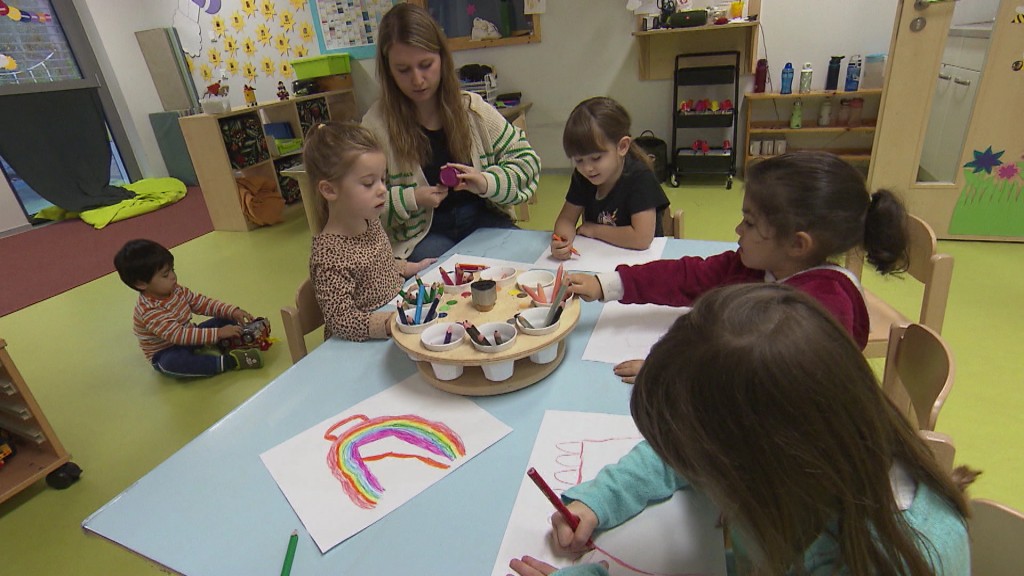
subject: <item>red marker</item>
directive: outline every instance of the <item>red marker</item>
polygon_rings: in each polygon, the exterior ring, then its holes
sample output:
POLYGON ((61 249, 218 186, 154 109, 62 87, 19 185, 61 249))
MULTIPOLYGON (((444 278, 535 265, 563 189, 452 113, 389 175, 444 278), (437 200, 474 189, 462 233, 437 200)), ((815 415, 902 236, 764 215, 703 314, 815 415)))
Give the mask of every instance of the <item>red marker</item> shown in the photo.
MULTIPOLYGON (((527 472, 528 477, 532 480, 554 506, 573 531, 576 530, 579 524, 579 519, 563 504, 561 500, 533 467, 530 467, 527 472)), ((593 546, 592 541, 588 539, 587 546, 593 546)))

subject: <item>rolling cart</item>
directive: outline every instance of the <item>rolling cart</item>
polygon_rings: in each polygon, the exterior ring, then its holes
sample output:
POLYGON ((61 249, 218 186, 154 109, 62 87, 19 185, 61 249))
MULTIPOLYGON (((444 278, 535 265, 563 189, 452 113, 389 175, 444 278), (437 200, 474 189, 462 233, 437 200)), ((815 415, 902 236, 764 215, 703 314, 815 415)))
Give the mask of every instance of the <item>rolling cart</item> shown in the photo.
POLYGON ((739 50, 680 54, 676 55, 673 87, 674 123, 672 133, 672 158, 668 184, 678 188, 682 176, 692 174, 727 174, 726 189, 731 189, 736 170, 737 111, 739 91, 739 50))

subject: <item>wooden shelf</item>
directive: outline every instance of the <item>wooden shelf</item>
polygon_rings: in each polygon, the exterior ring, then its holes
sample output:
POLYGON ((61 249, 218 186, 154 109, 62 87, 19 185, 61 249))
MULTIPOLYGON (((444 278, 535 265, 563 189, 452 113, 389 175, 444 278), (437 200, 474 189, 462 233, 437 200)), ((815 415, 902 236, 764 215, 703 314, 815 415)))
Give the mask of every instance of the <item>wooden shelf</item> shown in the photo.
POLYGON ((641 80, 661 80, 672 79, 675 72, 675 58, 677 54, 699 52, 740 51, 740 69, 754 73, 758 49, 758 38, 759 22, 752 22, 733 22, 721 25, 707 25, 695 27, 637 31, 633 33, 639 44, 639 76, 641 80))
POLYGON ((790 128, 788 123, 782 122, 751 122, 748 130, 748 134, 782 134, 805 133, 831 133, 854 132, 862 132, 867 133, 874 132, 876 128, 875 120, 864 122, 859 126, 855 127, 843 126, 806 126, 799 128, 790 128))
POLYGON ((882 92, 881 88, 877 89, 869 89, 854 91, 814 91, 806 93, 792 93, 788 94, 772 93, 759 93, 749 92, 744 95, 746 100, 787 100, 805 98, 823 98, 834 97, 847 98, 880 96, 882 92))
MULTIPOLYGON (((832 149, 828 150, 848 162, 855 163, 865 163, 870 161, 871 157, 870 150, 847 151, 832 149)), ((766 159, 773 156, 757 155, 751 155, 747 154, 746 163, 750 163, 766 159)), ((800 151, 800 149, 789 149, 788 152, 795 152, 800 151)))

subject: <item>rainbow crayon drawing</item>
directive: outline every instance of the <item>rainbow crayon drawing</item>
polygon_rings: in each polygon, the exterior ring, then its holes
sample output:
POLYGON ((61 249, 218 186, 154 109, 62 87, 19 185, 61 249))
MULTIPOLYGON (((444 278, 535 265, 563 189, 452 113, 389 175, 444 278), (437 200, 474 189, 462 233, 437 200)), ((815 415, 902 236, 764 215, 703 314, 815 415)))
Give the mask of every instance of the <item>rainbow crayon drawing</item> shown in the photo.
POLYGON ((466 448, 460 436, 445 424, 428 420, 414 415, 382 416, 371 419, 361 413, 336 422, 324 434, 324 439, 333 441, 326 459, 331 473, 341 484, 343 490, 355 505, 365 509, 373 509, 378 503, 386 490, 369 468, 367 462, 391 458, 402 458, 415 459, 434 468, 447 469, 451 464, 422 455, 391 452, 364 457, 361 452, 363 447, 383 439, 392 438, 402 441, 416 448, 452 462, 466 454, 466 448), (356 420, 362 420, 358 425, 336 434, 335 431, 348 425, 356 420))

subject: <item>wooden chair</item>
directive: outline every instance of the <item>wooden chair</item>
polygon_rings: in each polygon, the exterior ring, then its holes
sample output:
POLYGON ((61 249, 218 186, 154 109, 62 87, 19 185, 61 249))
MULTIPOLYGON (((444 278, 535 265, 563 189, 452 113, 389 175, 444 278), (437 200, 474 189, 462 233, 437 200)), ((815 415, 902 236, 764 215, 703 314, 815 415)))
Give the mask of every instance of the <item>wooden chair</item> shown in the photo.
POLYGON ((931 450, 941 468, 947 473, 951 474, 953 470, 953 466, 955 455, 955 446, 952 440, 948 435, 933 431, 927 430, 919 430, 918 434, 926 443, 931 450))
MULTIPOLYGON (((908 274, 925 285, 918 320, 911 320, 870 291, 864 290, 865 302, 869 313, 870 327, 868 343, 863 353, 868 357, 882 357, 886 352, 886 343, 891 325, 917 322, 927 326, 941 334, 951 281, 954 261, 952 255, 936 253, 936 237, 930 226, 923 220, 910 214, 907 223, 909 265, 908 274)), ((846 267, 860 278, 863 267, 863 255, 856 254, 848 257, 846 267)))
POLYGON ((1024 534, 1024 514, 994 501, 983 499, 971 499, 972 516, 968 521, 970 538, 971 560, 971 574, 979 576, 1018 576, 1024 566, 1024 534))
POLYGON ((670 206, 663 211, 662 220, 663 235, 666 237, 673 237, 679 239, 683 238, 684 222, 684 211, 680 209, 673 211, 670 206))
POLYGON ((908 418, 915 425, 922 430, 934 430, 938 414, 953 385, 954 361, 951 350, 937 332, 922 324, 892 325, 889 336, 887 353, 882 381, 883 391, 908 418))
POLYGON ((304 338, 308 334, 324 324, 323 316, 317 300, 310 280, 306 279, 297 290, 295 301, 295 306, 286 306, 281 309, 282 319, 287 340, 293 363, 296 363, 308 353, 304 338))

